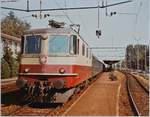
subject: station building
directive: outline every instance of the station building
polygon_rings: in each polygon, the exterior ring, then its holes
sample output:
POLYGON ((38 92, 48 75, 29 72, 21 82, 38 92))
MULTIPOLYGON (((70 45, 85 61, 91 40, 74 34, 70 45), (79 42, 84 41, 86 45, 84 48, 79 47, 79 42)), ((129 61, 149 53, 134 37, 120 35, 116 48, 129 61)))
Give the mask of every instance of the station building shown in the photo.
POLYGON ((21 51, 20 50, 21 39, 7 34, 1 33, 1 49, 2 47, 1 52, 1 56, 2 58, 3 54, 4 47, 8 46, 12 51, 13 53, 13 57, 16 57, 17 53, 21 51))

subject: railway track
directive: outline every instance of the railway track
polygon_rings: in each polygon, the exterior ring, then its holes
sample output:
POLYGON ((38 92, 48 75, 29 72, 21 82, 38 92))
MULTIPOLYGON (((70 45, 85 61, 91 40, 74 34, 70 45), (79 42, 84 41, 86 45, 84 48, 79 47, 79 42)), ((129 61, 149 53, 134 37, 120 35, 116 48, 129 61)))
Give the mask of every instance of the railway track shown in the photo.
POLYGON ((149 114, 149 92, 134 75, 131 74, 126 72, 123 72, 125 75, 127 79, 126 82, 127 89, 129 97, 130 102, 132 107, 132 110, 135 116, 148 116, 149 114))
POLYGON ((27 96, 26 101, 20 102, 20 104, 18 105, 11 105, 8 107, 12 109, 8 112, 2 115, 11 116, 26 116, 24 115, 28 116, 32 116, 30 115, 36 116, 38 115, 47 116, 52 114, 56 112, 54 111, 57 110, 59 106, 59 104, 53 104, 39 103, 35 103, 32 98, 29 97, 29 99, 27 96))
POLYGON ((12 105, 10 105, 10 108, 12 106, 13 110, 6 114, 6 116, 12 116, 16 114, 16 113, 21 111, 23 109, 28 106, 32 103, 32 99, 31 101, 30 99, 23 102, 23 103, 18 106, 12 105))
POLYGON ((2 79, 1 82, 1 92, 2 94, 11 92, 19 89, 16 87, 16 79, 18 78, 11 78, 9 79, 2 79))
MULTIPOLYGON (((27 115, 31 116, 31 115, 35 116, 39 115, 38 116, 40 115, 45 116, 54 116, 58 115, 57 116, 62 114, 77 98, 89 87, 85 86, 86 87, 82 87, 81 91, 76 94, 74 94, 70 100, 66 103, 62 105, 58 104, 37 104, 32 102, 34 101, 30 100, 26 103, 22 105, 16 107, 15 105, 9 105, 13 107, 10 107, 15 109, 13 109, 8 113, 3 114, 3 115, 12 116, 23 116, 21 115, 26 116, 24 115, 29 116, 27 115)), ((95 74, 94 78, 93 78, 89 81, 89 85, 90 85, 97 80, 97 75, 96 76, 95 74)), ((102 71, 100 74, 98 74, 99 75, 103 73, 102 71)))
POLYGON ((24 107, 22 107, 18 109, 13 113, 10 115, 24 116, 38 116, 36 115, 41 116, 42 115, 43 116, 47 116, 52 114, 50 113, 54 113, 54 111, 58 108, 54 108, 50 107, 45 108, 39 107, 41 108, 34 107, 34 108, 30 105, 33 105, 32 102, 28 104, 23 106, 24 107))

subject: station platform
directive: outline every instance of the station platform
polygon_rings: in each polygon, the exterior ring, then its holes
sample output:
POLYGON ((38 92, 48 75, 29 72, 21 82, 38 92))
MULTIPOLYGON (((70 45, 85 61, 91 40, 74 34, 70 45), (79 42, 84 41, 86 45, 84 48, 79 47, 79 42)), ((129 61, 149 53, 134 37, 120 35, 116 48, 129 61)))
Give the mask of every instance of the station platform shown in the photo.
POLYGON ((110 115, 114 116, 119 115, 119 98, 120 84, 120 80, 118 79, 115 81, 111 81, 111 79, 109 79, 109 72, 104 72, 103 74, 99 76, 99 77, 84 93, 78 98, 76 102, 72 104, 68 110, 63 113, 64 116, 106 116, 110 115))

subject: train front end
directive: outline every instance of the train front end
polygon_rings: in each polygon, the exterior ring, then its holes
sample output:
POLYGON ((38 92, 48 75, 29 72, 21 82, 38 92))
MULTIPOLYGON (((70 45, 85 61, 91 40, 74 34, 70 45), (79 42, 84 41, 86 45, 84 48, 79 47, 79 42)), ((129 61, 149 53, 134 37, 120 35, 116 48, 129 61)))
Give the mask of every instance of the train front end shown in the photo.
POLYGON ((45 29, 43 30, 32 30, 27 32, 24 36, 22 40, 22 51, 20 67, 18 80, 16 82, 17 86, 23 91, 25 92, 25 94, 33 98, 34 97, 36 101, 45 101, 43 102, 56 101, 57 103, 56 99, 64 96, 60 94, 71 95, 72 92, 73 94, 75 83, 76 85, 75 79, 78 79, 78 75, 75 71, 73 65, 75 65, 76 59, 76 55, 72 54, 73 55, 70 55, 70 51, 71 47, 72 49, 70 40, 71 36, 69 32, 60 31, 59 33, 57 29, 56 33, 53 29, 45 29), (59 94, 59 97, 55 96, 59 94))

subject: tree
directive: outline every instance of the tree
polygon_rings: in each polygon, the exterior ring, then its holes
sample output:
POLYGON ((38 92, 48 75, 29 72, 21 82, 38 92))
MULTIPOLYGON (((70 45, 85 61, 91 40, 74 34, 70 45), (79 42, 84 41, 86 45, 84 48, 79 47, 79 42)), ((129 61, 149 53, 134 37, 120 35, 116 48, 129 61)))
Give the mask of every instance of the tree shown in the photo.
POLYGON ((2 32, 13 36, 20 37, 22 34, 23 36, 23 33, 31 27, 30 24, 25 21, 23 21, 18 18, 14 15, 14 12, 10 11, 6 17, 2 19, 1 24, 1 30, 2 32))
POLYGON ((136 61, 135 60, 135 55, 134 46, 132 45, 128 45, 126 49, 126 59, 127 67, 129 68, 133 68, 136 61))
POLYGON ((2 79, 7 78, 11 77, 10 76, 10 70, 9 65, 4 59, 3 57, 1 60, 1 75, 2 79))
MULTIPOLYGON (((20 36, 23 35, 25 31, 29 29, 30 28, 30 24, 25 21, 23 21, 18 18, 14 15, 14 12, 10 11, 8 15, 7 17, 6 15, 6 17, 2 19, 1 24, 1 30, 3 33, 18 37, 22 37, 20 36)), ((2 74, 1 73, 2 77, 2 78, 6 78, 16 76, 18 72, 20 58, 20 54, 18 52, 17 57, 17 58, 16 60, 13 56, 12 57, 13 53, 9 47, 8 46, 4 46, 3 51, 4 49, 4 53, 2 59, 1 57, 2 64, 1 62, 2 74)))
POLYGON ((7 62, 10 69, 10 77, 14 76, 13 75, 13 68, 15 61, 15 60, 12 55, 13 55, 13 53, 9 47, 7 45, 4 49, 4 54, 2 59, 3 59, 7 62))
POLYGON ((132 46, 134 45, 128 45, 126 49, 126 63, 128 68, 137 69, 137 65, 138 63, 138 68, 142 70, 146 70, 144 69, 149 68, 149 60, 148 58, 149 54, 148 56, 149 52, 149 46, 145 45, 138 45, 140 44, 136 45, 132 46))

